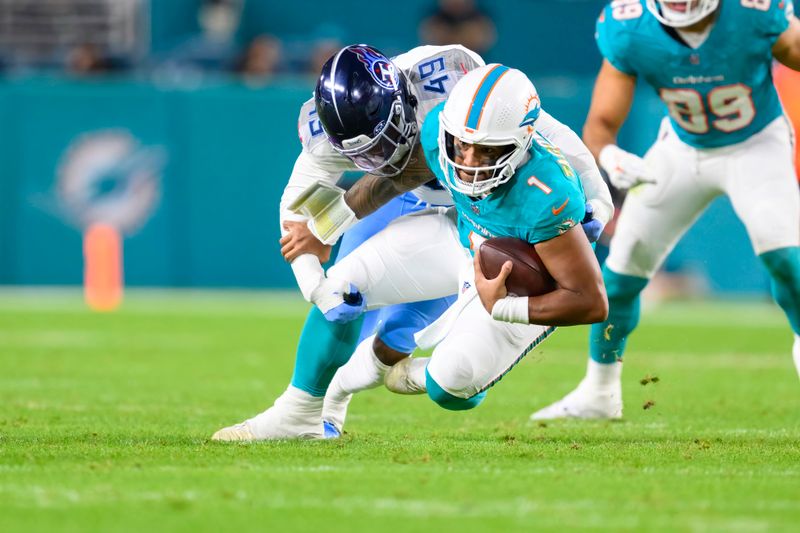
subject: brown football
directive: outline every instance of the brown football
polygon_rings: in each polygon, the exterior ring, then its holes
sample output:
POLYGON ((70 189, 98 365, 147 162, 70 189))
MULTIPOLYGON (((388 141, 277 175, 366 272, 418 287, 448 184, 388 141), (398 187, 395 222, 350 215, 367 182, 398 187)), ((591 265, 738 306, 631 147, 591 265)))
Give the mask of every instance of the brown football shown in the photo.
POLYGON ((480 244, 480 263, 484 276, 488 279, 497 277, 503 264, 507 261, 511 261, 513 265, 512 271, 506 281, 506 287, 509 293, 518 296, 537 296, 556 290, 556 283, 549 273, 532 245, 520 239, 503 237, 489 239, 480 244))

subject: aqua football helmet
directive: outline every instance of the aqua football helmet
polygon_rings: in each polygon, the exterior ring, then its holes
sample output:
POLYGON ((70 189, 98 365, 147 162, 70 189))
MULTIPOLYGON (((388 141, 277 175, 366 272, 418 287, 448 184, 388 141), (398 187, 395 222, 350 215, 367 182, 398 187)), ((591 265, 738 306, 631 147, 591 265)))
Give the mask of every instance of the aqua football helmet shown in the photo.
POLYGON ((470 71, 454 87, 440 115, 439 147, 440 159, 448 185, 457 191, 472 196, 482 195, 510 180, 520 165, 527 161, 529 149, 533 141, 534 124, 540 113, 541 108, 538 94, 532 82, 521 71, 498 64, 490 64, 470 71), (457 144, 478 145, 505 148, 493 162, 479 166, 467 166, 457 162, 457 144), (472 177, 471 181, 460 177, 461 173, 472 177))
POLYGON ((698 22, 716 10, 719 4, 719 0, 647 0, 646 4, 648 8, 658 21, 665 25, 676 28, 683 28, 689 26, 698 22))

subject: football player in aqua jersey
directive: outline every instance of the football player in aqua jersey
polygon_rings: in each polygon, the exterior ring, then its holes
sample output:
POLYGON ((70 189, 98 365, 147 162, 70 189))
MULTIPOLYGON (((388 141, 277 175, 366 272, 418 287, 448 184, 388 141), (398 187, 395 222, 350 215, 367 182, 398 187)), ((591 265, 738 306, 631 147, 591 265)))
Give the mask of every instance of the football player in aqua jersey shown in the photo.
MULTIPOLYGON (((468 72, 484 64, 482 58, 461 46, 421 46, 390 60, 373 48, 362 44, 344 47, 324 65, 313 97, 300 110, 299 127, 303 148, 281 199, 282 253, 292 268, 304 297, 315 304, 306 321, 298 346, 292 383, 269 409, 243 422, 214 433, 214 440, 254 440, 335 436, 340 432, 334 425, 322 425, 323 399, 337 369, 352 357, 352 363, 363 370, 355 381, 342 384, 338 391, 382 384, 385 370, 415 349, 413 334, 435 320, 454 300, 458 288, 447 280, 428 286, 403 304, 369 314, 362 325, 363 297, 348 284, 326 279, 321 264, 330 252, 330 246, 342 236, 337 261, 341 261, 396 217, 440 205, 452 205, 450 194, 434 180, 419 149, 418 130, 428 112, 445 99, 457 81, 468 72), (328 196, 321 214, 296 214, 293 206, 311 189, 323 196, 337 190, 329 186, 315 189, 320 183, 333 185, 349 169, 369 172, 346 195, 328 196), (367 339, 354 354, 358 340, 367 339)), ((585 231, 595 239, 612 212, 610 197, 590 152, 571 130, 543 112, 540 123, 543 132, 564 147, 565 154, 578 171, 595 217, 584 224, 585 231)), ((346 392, 333 405, 337 413, 343 413, 350 398, 346 392)), ((373 298, 372 308, 382 302, 373 298)))
MULTIPOLYGON (((440 183, 452 193, 456 209, 422 212, 398 219, 328 271, 328 277, 353 283, 368 301, 390 302, 401 290, 413 295, 413 287, 424 287, 433 276, 446 275, 460 290, 457 301, 438 320, 415 336, 421 348, 435 347, 431 357, 404 358, 386 374, 386 385, 392 391, 405 394, 425 393, 444 409, 459 410, 475 408, 490 389, 521 359, 555 330, 555 326, 593 323, 604 319, 608 308, 598 263, 580 222, 585 216, 584 195, 579 178, 558 149, 536 131, 540 110, 539 98, 531 81, 521 72, 496 63, 472 70, 455 85, 447 101, 430 111, 422 127, 421 142, 426 159, 440 183), (496 279, 486 279, 480 270, 478 255, 470 256, 487 237, 513 237, 533 244, 558 286, 553 292, 539 296, 508 296, 504 283, 513 265, 508 261, 496 279)), ((349 363, 338 372, 348 374, 349 363)))
POLYGON ((590 357, 586 378, 567 397, 533 414, 532 419, 569 418, 621 418, 621 367, 627 338, 639 321, 639 295, 677 241, 716 196, 727 195, 748 232, 754 248, 772 278, 772 292, 794 331, 793 359, 800 370, 800 199, 792 161, 792 135, 771 79, 772 58, 793 69, 800 70, 800 23, 793 15, 792 0, 615 0, 603 10, 597 24, 596 38, 604 60, 595 85, 591 107, 584 129, 584 139, 616 187, 630 190, 619 217, 604 272, 610 307, 608 320, 592 327, 589 346, 590 357), (629 111, 637 79, 643 79, 657 91, 667 110, 656 141, 643 159, 616 147, 616 136, 629 111))

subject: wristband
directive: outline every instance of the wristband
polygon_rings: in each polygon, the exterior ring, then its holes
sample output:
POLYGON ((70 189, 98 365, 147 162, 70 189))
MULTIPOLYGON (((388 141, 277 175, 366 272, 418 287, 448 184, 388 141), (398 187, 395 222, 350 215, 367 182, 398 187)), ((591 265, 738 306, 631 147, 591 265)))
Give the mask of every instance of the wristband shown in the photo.
POLYGON ((513 323, 530 324, 528 305, 529 297, 508 296, 496 301, 492 309, 492 318, 496 320, 513 323))

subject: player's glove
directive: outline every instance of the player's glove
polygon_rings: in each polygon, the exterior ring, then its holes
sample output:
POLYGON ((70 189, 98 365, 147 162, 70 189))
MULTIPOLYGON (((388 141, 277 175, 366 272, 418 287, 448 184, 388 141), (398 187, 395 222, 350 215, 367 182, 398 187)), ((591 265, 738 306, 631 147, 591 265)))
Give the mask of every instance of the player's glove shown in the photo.
POLYGON ((599 161, 600 165, 606 172, 612 185, 616 188, 622 190, 626 190, 642 183, 656 183, 653 174, 643 159, 633 154, 621 149, 617 145, 609 144, 602 149, 599 155, 599 161))
POLYGON ((581 223, 584 231, 590 243, 592 243, 597 241, 602 233, 605 225, 599 220, 594 218, 594 207, 589 201, 585 205, 585 216, 581 223))
POLYGON ((317 306, 329 322, 344 323, 354 320, 364 312, 366 307, 365 299, 354 285, 340 280, 326 279, 311 293, 311 302, 317 306))

